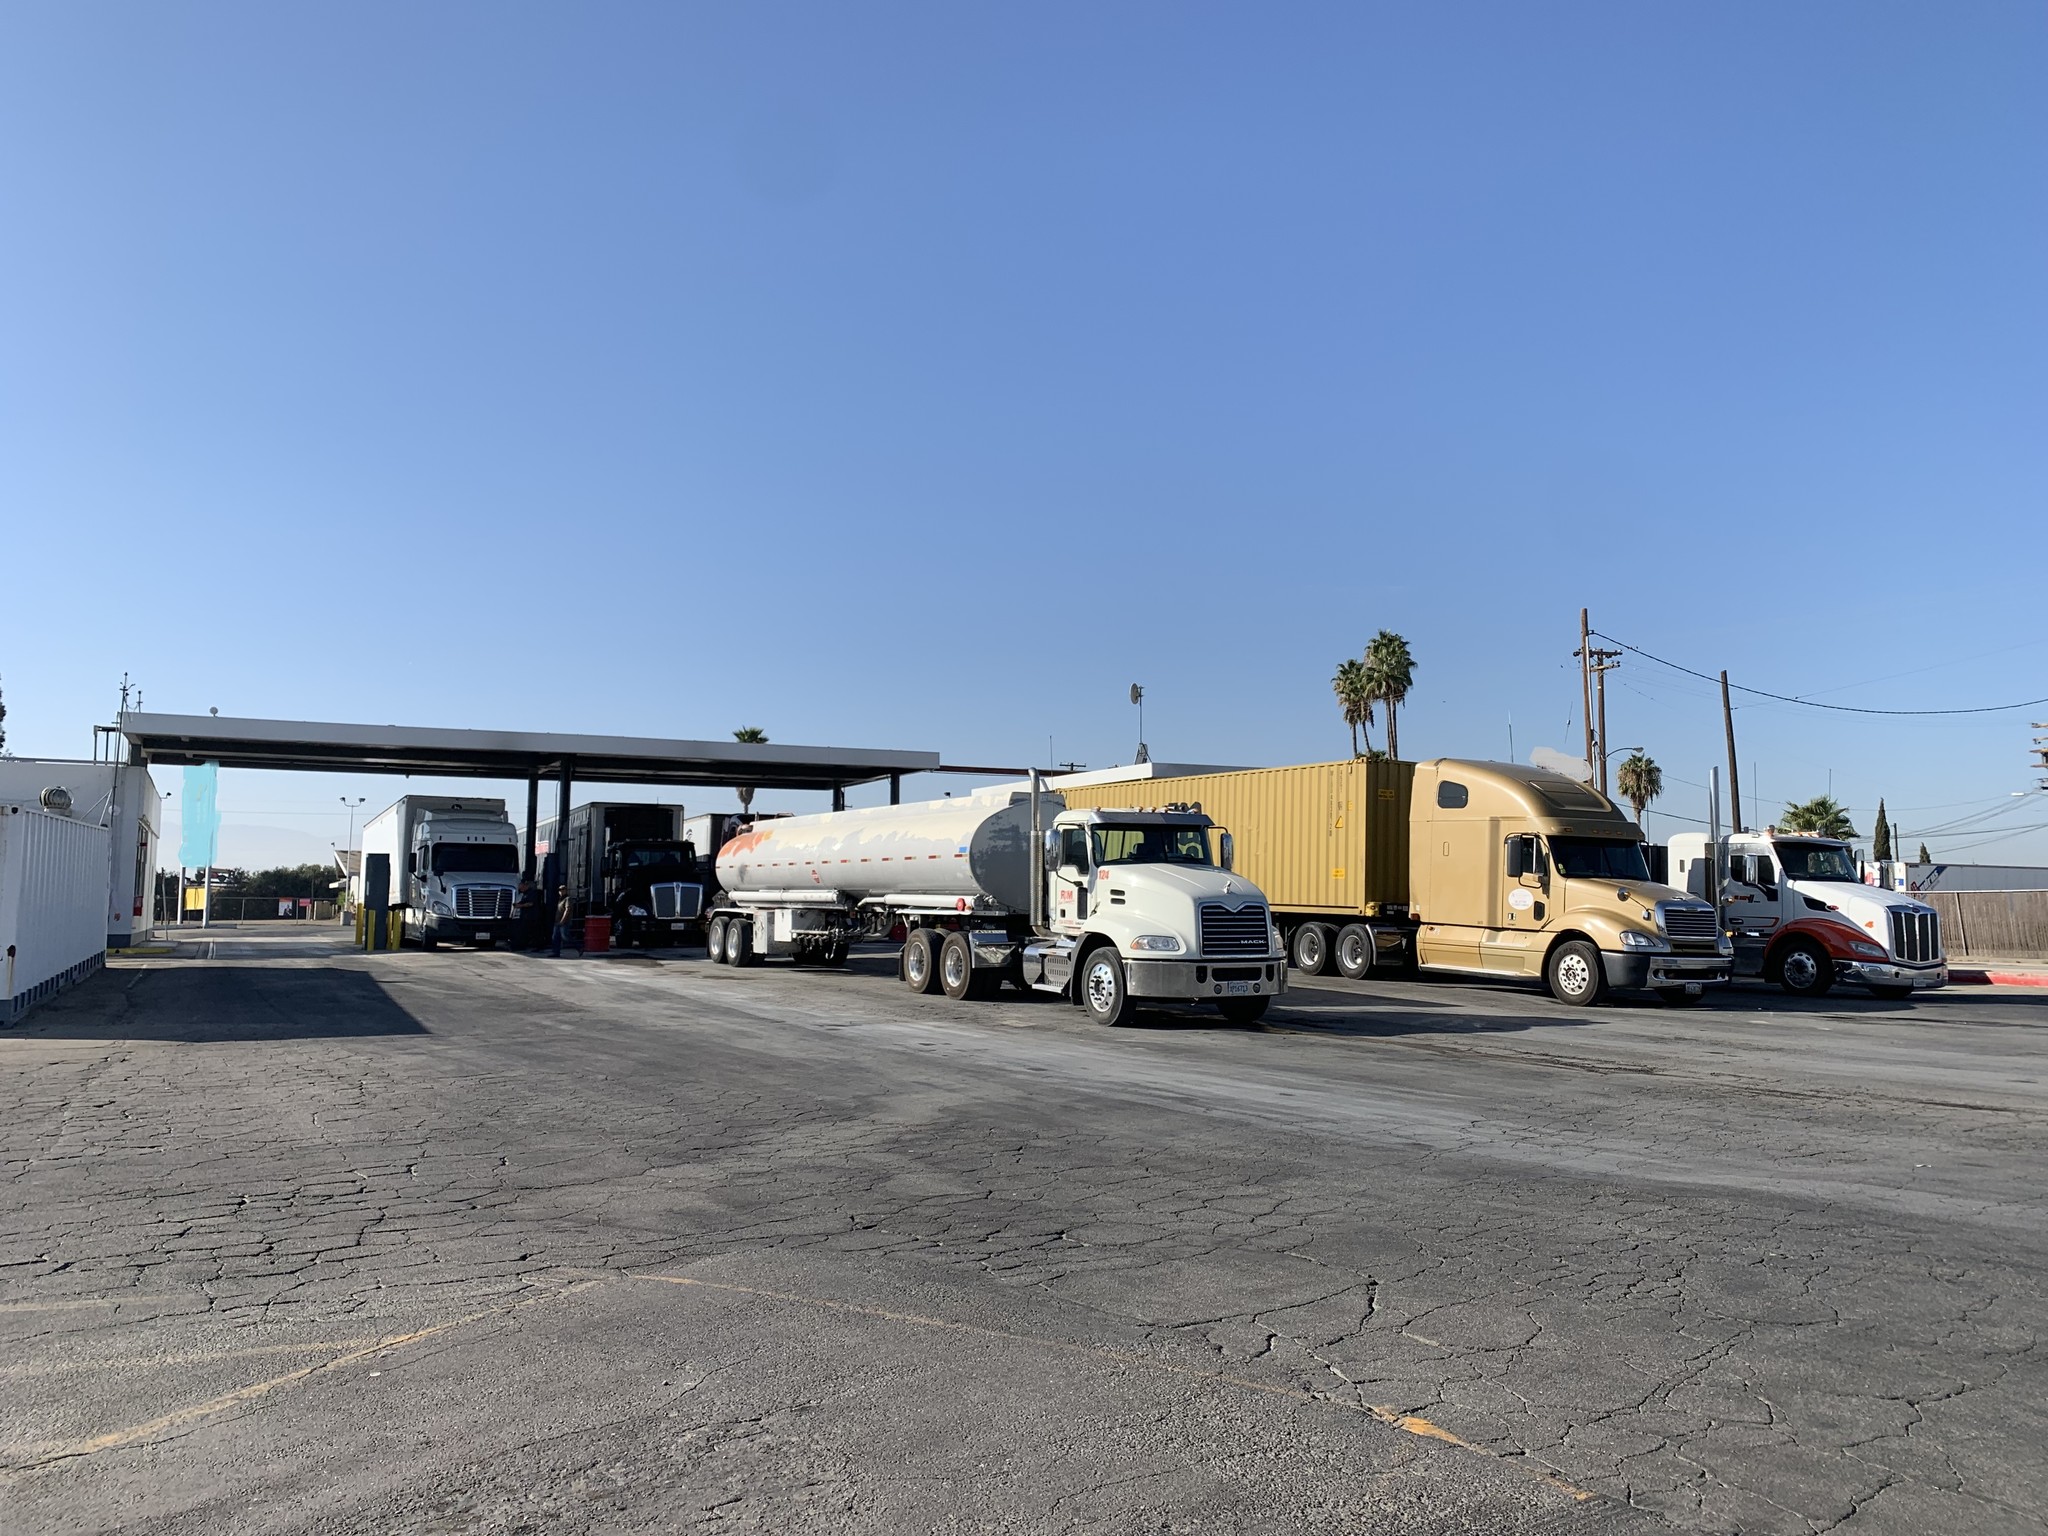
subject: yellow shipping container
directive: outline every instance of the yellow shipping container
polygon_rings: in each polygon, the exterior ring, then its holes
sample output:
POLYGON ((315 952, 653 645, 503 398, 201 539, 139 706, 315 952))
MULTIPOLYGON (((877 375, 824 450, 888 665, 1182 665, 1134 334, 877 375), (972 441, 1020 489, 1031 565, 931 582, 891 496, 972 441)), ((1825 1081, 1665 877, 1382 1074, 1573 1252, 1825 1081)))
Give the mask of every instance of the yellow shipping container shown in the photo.
POLYGON ((1074 787, 1053 786, 1071 807, 1157 809, 1169 803, 1198 804, 1218 827, 1233 834, 1236 867, 1266 895, 1276 913, 1371 916, 1406 907, 1409 900, 1409 805, 1415 765, 1391 760, 1354 760, 1074 787))

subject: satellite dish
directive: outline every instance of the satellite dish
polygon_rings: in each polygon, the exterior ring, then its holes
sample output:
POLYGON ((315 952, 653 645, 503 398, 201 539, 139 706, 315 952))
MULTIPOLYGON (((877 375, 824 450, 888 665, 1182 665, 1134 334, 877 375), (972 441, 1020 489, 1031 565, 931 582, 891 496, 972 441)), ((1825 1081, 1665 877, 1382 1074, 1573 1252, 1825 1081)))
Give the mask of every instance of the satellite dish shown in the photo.
POLYGON ((1134 683, 1130 689, 1130 701, 1135 705, 1141 701, 1143 694, 1143 690, 1141 686, 1134 683))

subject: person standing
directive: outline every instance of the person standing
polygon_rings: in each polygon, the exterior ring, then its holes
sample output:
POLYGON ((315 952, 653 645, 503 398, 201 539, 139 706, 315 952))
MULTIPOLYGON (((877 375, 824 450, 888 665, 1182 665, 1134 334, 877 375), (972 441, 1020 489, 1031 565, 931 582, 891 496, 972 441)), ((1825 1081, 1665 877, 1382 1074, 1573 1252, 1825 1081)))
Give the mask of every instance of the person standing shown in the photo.
POLYGON ((522 952, 538 950, 542 915, 543 897, 538 887, 530 876, 522 876, 513 903, 514 933, 514 946, 522 952))
POLYGON ((561 956, 564 943, 569 941, 581 954, 582 946, 579 938, 571 932, 573 920, 573 903, 566 885, 558 888, 558 899, 556 907, 551 956, 557 958, 561 956))

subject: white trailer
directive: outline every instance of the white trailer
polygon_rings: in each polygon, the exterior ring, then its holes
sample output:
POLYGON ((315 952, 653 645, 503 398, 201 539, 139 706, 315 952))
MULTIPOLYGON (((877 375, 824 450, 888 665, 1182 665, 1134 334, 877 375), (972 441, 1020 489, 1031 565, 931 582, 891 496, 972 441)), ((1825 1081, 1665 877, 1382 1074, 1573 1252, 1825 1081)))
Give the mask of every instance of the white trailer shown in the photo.
POLYGON ((1210 860, 1210 821, 1195 808, 1069 810, 1033 778, 1031 787, 928 802, 761 821, 724 844, 716 862, 722 893, 712 911, 706 939, 712 959, 743 966, 772 955, 820 965, 841 965, 856 938, 901 935, 900 976, 913 991, 959 998, 986 995, 1006 980, 1021 988, 1061 993, 1105 1025, 1122 1022, 1135 1002, 1214 1003, 1233 1021, 1255 1021, 1286 985, 1286 965, 1266 900, 1253 884, 1232 872, 1231 838, 1221 836, 1221 867, 1210 860))
POLYGON ((108 827, 33 803, 0 803, 0 968, 0 1023, 14 1023, 32 1006, 102 967, 107 946, 106 914, 111 833, 108 827))
POLYGON ((506 817, 503 799, 414 795, 401 798, 365 825, 360 846, 366 871, 372 857, 381 854, 389 859, 391 905, 402 908, 401 942, 416 942, 429 951, 445 940, 488 947, 513 937, 512 909, 521 867, 517 831, 506 817))

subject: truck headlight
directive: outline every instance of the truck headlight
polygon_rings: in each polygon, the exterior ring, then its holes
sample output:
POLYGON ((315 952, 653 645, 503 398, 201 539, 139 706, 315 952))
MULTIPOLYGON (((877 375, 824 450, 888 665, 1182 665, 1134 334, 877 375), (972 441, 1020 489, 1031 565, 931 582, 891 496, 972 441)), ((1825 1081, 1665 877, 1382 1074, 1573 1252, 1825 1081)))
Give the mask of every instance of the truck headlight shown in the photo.
POLYGON ((1668 951, 1669 945, 1663 938, 1636 930, 1624 930, 1621 935, 1621 942, 1623 950, 1644 951, 1668 951))
POLYGON ((626 909, 627 916, 638 918, 644 918, 649 915, 646 908, 636 905, 628 905, 626 909))
POLYGON ((430 903, 431 910, 434 914, 444 916, 453 916, 452 909, 449 903, 436 897, 430 903))
POLYGON ((1853 952, 1860 956, 1864 956, 1881 960, 1887 958, 1887 953, 1884 948, 1868 941, 1852 940, 1850 946, 1853 952))
POLYGON ((1135 952, 1154 952, 1177 953, 1183 949, 1183 944, 1178 937, 1170 935, 1140 935, 1130 939, 1128 947, 1135 952))
POLYGON ((1717 954, 1721 956, 1732 956, 1734 949, 1731 937, 1725 933, 1717 940, 1717 954))

